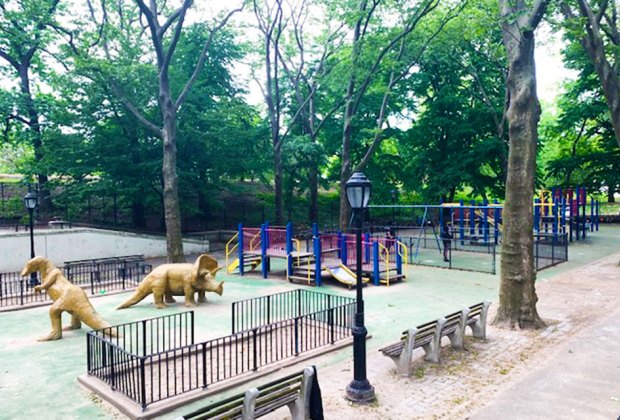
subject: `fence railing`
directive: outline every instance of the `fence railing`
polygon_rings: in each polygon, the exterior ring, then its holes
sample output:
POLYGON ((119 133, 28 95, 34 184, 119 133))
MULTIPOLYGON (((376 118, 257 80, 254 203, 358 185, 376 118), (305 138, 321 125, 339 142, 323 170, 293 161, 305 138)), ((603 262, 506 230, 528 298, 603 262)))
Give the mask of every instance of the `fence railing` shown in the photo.
MULTIPOLYGON (((151 271, 152 267, 144 261, 133 257, 125 259, 123 257, 106 259, 75 262, 67 262, 64 267, 59 267, 67 278, 72 283, 81 287, 92 296, 106 291, 132 289, 136 287, 143 277, 151 271)), ((35 293, 30 277, 22 277, 19 272, 0 273, 0 307, 19 306, 40 302, 52 302, 45 292, 35 293)))
MULTIPOLYGON (((335 299, 338 305, 265 324, 255 323, 254 327, 234 332, 230 335, 197 343, 193 339, 193 311, 131 323, 87 333, 87 357, 88 373, 98 378, 145 408, 149 404, 199 388, 205 388, 214 384, 329 344, 350 336, 354 318, 355 302, 351 299, 347 302, 335 299), (175 336, 183 338, 175 345, 171 338, 175 336), (169 324, 173 325, 173 333, 165 331, 169 324), (168 343, 158 347, 152 343, 168 343), (110 331, 117 337, 109 337, 110 331)), ((257 299, 245 301, 260 305, 270 302, 278 302, 288 307, 289 300, 273 297, 263 300, 257 299)), ((249 310, 246 304, 237 305, 237 311, 249 310)), ((289 306, 298 308, 296 301, 289 306)), ((241 319, 248 318, 242 314, 241 319)), ((261 318, 251 318, 255 321, 261 318)))
POLYGON ((289 291, 235 302, 232 303, 232 333, 251 329, 276 322, 306 315, 328 309, 342 306, 354 302, 353 298, 338 296, 302 289, 297 289, 289 291))
POLYGON ((534 254, 535 268, 537 271, 568 261, 568 248, 569 240, 568 233, 561 234, 545 233, 538 233, 534 235, 534 254))

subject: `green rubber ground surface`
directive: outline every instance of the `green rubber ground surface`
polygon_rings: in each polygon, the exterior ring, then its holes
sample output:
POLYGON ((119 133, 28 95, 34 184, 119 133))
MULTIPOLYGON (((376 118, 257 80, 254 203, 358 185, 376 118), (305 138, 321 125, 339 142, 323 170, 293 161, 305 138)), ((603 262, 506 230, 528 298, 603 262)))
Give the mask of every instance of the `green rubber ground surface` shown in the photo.
MULTIPOLYGON (((76 378, 86 372, 86 327, 81 330, 65 332, 62 340, 51 342, 36 342, 37 338, 49 332, 48 306, 31 309, 0 313, 0 419, 76 419, 109 418, 113 416, 94 395, 88 393, 79 386, 76 378)), ((364 290, 366 309, 366 325, 373 338, 368 343, 368 350, 372 351, 396 339, 402 330, 420 323, 484 300, 497 301, 499 275, 495 275, 417 266, 408 266, 406 281, 387 287, 367 286, 364 290)), ((286 282, 280 270, 280 278, 261 279, 258 274, 242 277, 218 273, 218 280, 225 280, 224 296, 208 294, 209 304, 196 307, 196 339, 201 340, 230 334, 230 302, 300 287, 286 282)), ((590 235, 586 241, 570 244, 569 249, 569 262, 538 272, 538 281, 545 281, 556 274, 598 259, 618 251, 620 227, 609 225, 590 235)), ((93 305, 102 316, 113 325, 186 310, 181 302, 162 310, 155 309, 150 296, 132 308, 116 312, 115 307, 128 298, 130 293, 92 298, 93 305)), ((344 349, 322 357, 315 362, 321 367, 351 358, 351 349, 344 349)), ((327 281, 321 291, 354 297, 354 291, 341 287, 334 281, 327 281)), ((208 401, 196 402, 163 418, 174 418, 206 404, 208 401)), ((275 261, 271 268, 282 270, 283 264, 275 261)), ((68 315, 63 318, 63 325, 68 325, 68 315)), ((260 382, 266 382, 270 378, 262 378, 260 382)))

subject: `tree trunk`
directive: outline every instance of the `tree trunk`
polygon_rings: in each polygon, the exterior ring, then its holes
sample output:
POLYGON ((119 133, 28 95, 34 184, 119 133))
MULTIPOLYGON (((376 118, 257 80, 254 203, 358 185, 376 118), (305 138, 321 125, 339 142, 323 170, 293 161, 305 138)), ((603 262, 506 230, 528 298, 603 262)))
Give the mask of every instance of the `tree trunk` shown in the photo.
POLYGON ((608 188, 608 203, 615 203, 615 186, 611 186, 611 184, 608 188))
POLYGON ((167 79, 160 81, 160 96, 159 100, 162 111, 163 123, 163 164, 162 168, 163 184, 163 193, 164 215, 166 227, 167 243, 167 258, 169 263, 178 263, 185 262, 181 230, 181 220, 179 200, 177 165, 176 128, 176 111, 171 96, 167 79))
POLYGON ((131 207, 132 213, 132 223, 133 227, 142 228, 146 228, 145 208, 142 197, 134 197, 132 203, 131 207))
POLYGON ((348 228, 351 215, 351 209, 347 198, 345 186, 352 173, 351 167, 350 154, 351 120, 349 109, 349 103, 345 110, 345 120, 343 132, 343 141, 341 161, 340 186, 340 203, 339 224, 340 230, 345 230, 348 228))
POLYGON ((282 163, 281 147, 278 145, 274 147, 274 183, 275 205, 275 224, 280 226, 283 225, 283 186, 282 163))
POLYGON ((316 163, 312 163, 309 175, 309 190, 310 200, 309 213, 308 215, 310 223, 319 223, 318 198, 318 166, 316 163))
POLYGON ((33 100, 30 88, 30 82, 28 70, 30 63, 23 63, 18 70, 20 79, 20 89, 23 96, 24 102, 28 116, 28 124, 31 130, 32 136, 32 145, 34 150, 35 160, 37 167, 37 180, 39 184, 40 197, 39 198, 39 211, 46 214, 52 211, 51 195, 47 185, 48 178, 46 173, 42 173, 41 164, 43 158, 42 143, 42 135, 39 120, 39 115, 33 100))
POLYGON ((507 51, 509 73, 506 81, 510 100, 507 115, 509 126, 509 152, 505 202, 503 212, 503 237, 501 261, 501 274, 498 311, 493 324, 516 328, 538 328, 545 325, 537 313, 536 304, 538 300, 535 289, 536 272, 534 267, 533 244, 533 206, 534 184, 536 170, 537 128, 541 112, 536 92, 536 86, 534 52, 535 45, 534 34, 535 24, 532 28, 518 18, 516 22, 508 16, 515 13, 508 0, 500 0, 500 6, 504 19, 502 25, 505 46, 507 51))

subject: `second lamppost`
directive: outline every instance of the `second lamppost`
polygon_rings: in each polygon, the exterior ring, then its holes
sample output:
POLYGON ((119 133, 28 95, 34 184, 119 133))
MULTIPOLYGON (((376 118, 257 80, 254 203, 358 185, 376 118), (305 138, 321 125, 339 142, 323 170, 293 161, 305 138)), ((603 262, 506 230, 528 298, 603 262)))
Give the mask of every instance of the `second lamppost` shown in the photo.
POLYGON ((367 331, 364 324, 364 305, 362 291, 362 239, 363 217, 364 212, 368 206, 371 192, 371 183, 362 172, 355 172, 347 182, 345 186, 348 201, 353 211, 356 229, 356 303, 355 324, 352 331, 353 336, 354 378, 346 389, 346 398, 354 402, 361 403, 368 403, 375 399, 374 389, 367 379, 366 358, 366 341, 367 331))
MULTIPOLYGON (((34 245, 34 236, 33 232, 34 228, 33 215, 35 209, 37 205, 38 199, 37 194, 32 192, 28 192, 24 198, 24 204, 28 211, 29 215, 30 241, 31 258, 35 258, 34 245)), ((30 285, 34 287, 38 284, 37 275, 34 271, 31 275, 30 285)))

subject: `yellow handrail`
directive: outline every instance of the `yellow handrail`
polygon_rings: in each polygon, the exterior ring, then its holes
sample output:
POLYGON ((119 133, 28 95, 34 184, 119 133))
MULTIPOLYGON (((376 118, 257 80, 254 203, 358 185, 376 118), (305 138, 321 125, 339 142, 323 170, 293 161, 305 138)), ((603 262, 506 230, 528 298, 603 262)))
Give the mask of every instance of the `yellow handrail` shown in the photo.
POLYGON ((379 247, 379 251, 380 255, 378 264, 379 262, 379 265, 382 259, 382 254, 385 253, 385 261, 384 259, 386 266, 386 283, 389 288, 390 277, 389 260, 390 260, 389 255, 389 249, 380 243, 378 243, 379 247))
POLYGON ((397 241, 397 251, 399 255, 400 255, 404 265, 408 265, 408 250, 407 245, 399 241, 397 241))
POLYGON ((250 240, 250 251, 253 251, 254 249, 254 242, 258 237, 260 240, 261 232, 260 230, 259 232, 257 232, 255 236, 250 240))
POLYGON ((227 271, 228 273, 229 261, 229 256, 238 246, 238 241, 230 250, 229 247, 234 240, 238 239, 238 237, 239 233, 237 232, 226 244, 226 265, 227 271))

